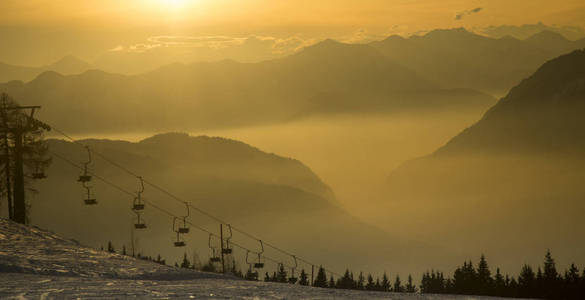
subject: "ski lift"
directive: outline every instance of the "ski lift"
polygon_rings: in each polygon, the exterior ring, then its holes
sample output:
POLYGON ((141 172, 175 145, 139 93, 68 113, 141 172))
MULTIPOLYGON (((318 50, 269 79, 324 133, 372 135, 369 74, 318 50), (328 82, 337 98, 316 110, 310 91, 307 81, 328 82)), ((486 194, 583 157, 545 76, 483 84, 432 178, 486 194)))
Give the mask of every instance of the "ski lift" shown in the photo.
POLYGON ((88 154, 88 161, 84 163, 84 170, 83 174, 79 176, 78 181, 83 183, 91 181, 92 176, 88 174, 88 166, 91 162, 92 161, 91 156, 91 152, 89 148, 89 146, 85 146, 86 149, 88 154))
POLYGON ((230 234, 228 238, 226 238, 226 248, 223 248, 222 251, 223 254, 232 254, 233 251, 231 247, 230 246, 230 239, 231 239, 233 234, 232 233, 232 229, 230 224, 227 224, 228 228, 229 228, 229 232, 230 234))
POLYGON ((134 198, 133 205, 133 210, 137 211, 140 210, 144 210, 145 205, 143 201, 142 200, 141 194, 144 192, 144 184, 143 180, 141 176, 138 176, 139 181, 140 179, 141 186, 141 190, 137 192, 137 196, 134 198))
POLYGON ((213 247, 211 243, 212 238, 212 234, 210 232, 209 236, 208 243, 209 248, 212 250, 212 255, 210 258, 210 262, 220 262, 221 260, 221 258, 220 257, 216 255, 216 247, 213 247))
POLYGON ((187 210, 187 215, 182 217, 183 221, 183 225, 181 228, 179 225, 178 229, 178 233, 184 234, 189 233, 189 227, 187 227, 187 225, 186 218, 189 217, 190 213, 189 209, 189 205, 186 201, 185 203, 187 210))
POLYGON ((289 283, 294 284, 299 280, 297 279, 299 278, 295 277, 295 270, 298 266, 296 256, 294 255, 292 255, 292 257, 294 260, 294 265, 295 266, 291 267, 291 277, 289 277, 289 283))
POLYGON ((250 250, 247 250, 246 255, 246 260, 245 260, 246 262, 249 266, 250 273, 252 269, 252 265, 255 263, 249 261, 249 256, 250 250))
POLYGON ((86 197, 84 200, 85 205, 95 205, 97 204, 97 200, 93 197, 92 198, 90 187, 86 185, 86 182, 82 182, 83 187, 86 189, 86 197))
POLYGON ((47 178, 47 177, 43 170, 41 169, 40 162, 36 161, 38 162, 35 162, 35 171, 31 174, 33 179, 43 179, 47 178))
POLYGON ((182 247, 186 246, 186 244, 181 238, 180 226, 179 228, 175 230, 177 221, 177 217, 174 217, 173 220, 173 231, 176 232, 177 237, 175 243, 174 241, 174 246, 177 247, 182 247))
POLYGON ((137 211, 134 211, 137 216, 137 221, 134 225, 135 229, 146 229, 147 227, 145 223, 141 222, 141 213, 137 211))
POLYGON ((264 268, 264 264, 265 263, 261 262, 261 257, 264 251, 263 243, 262 240, 259 240, 261 247, 262 250, 261 251, 257 253, 258 257, 258 261, 254 264, 254 268, 260 269, 258 268, 264 268))

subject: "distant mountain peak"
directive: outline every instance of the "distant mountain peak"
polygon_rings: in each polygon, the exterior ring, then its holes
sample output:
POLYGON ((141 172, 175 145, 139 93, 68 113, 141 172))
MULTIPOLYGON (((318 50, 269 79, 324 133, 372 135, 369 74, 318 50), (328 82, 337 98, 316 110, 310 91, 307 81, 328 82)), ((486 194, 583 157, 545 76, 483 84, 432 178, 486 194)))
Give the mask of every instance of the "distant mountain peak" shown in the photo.
POLYGON ((518 151, 552 152, 556 151, 585 152, 585 135, 582 130, 585 125, 585 121, 582 116, 585 112, 585 57, 585 49, 581 49, 551 60, 542 65, 533 75, 525 79, 515 87, 493 107, 487 112, 481 120, 452 139, 444 146, 437 150, 436 154, 464 152, 475 153, 494 151, 501 151, 505 153, 512 153, 518 151))
POLYGON ((565 42, 570 41, 561 34, 550 30, 543 30, 527 38, 526 41, 530 41, 549 42, 565 42))
POLYGON ((312 45, 306 47, 301 51, 309 51, 325 49, 333 49, 346 46, 348 46, 351 44, 346 44, 335 40, 330 38, 329 38, 322 41, 312 45))
POLYGON ((424 35, 424 37, 431 38, 436 38, 457 37, 461 37, 480 36, 473 33, 471 32, 462 27, 458 27, 460 28, 440 29, 436 29, 429 32, 424 35))
POLYGON ((47 68, 65 75, 72 74, 78 74, 93 68, 94 67, 90 64, 72 55, 67 55, 62 58, 54 63, 48 66, 47 68))

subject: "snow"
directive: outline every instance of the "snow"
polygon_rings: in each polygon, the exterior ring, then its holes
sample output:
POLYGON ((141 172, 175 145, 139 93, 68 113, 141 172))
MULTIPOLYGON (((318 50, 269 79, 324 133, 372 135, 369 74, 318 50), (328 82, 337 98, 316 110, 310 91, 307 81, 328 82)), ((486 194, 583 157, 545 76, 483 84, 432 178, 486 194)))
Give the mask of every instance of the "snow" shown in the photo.
POLYGON ((92 299, 103 298, 107 299, 126 298, 166 299, 174 298, 183 299, 244 299, 248 300, 261 299, 489 299, 489 297, 466 296, 405 294, 325 289, 286 284, 244 281, 233 276, 187 270, 163 265, 84 247, 75 241, 62 238, 55 234, 33 227, 18 224, 0 218, 0 299, 92 299))

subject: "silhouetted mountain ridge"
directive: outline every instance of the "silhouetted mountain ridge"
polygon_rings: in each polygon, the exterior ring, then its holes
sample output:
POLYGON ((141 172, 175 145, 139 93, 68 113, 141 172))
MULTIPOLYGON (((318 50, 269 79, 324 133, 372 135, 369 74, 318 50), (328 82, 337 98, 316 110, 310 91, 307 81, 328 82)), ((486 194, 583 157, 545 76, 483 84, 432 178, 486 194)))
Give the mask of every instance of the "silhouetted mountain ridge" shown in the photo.
POLYGON ((499 151, 507 153, 519 151, 540 152, 560 151, 579 152, 585 151, 585 100, 585 50, 577 50, 569 54, 561 56, 546 63, 531 76, 512 89, 509 94, 492 107, 479 122, 467 129, 442 148, 438 150, 437 154, 460 152, 467 152, 474 153, 499 151))
POLYGON ((49 65, 37 67, 33 67, 21 66, 6 64, 0 62, 0 82, 6 82, 16 80, 27 82, 32 80, 44 72, 49 71, 53 71, 65 75, 79 74, 94 68, 92 65, 72 55, 68 55, 49 65))
POLYGON ((189 64, 172 64, 144 74, 130 76, 113 74, 92 70, 80 74, 60 77, 51 73, 44 73, 36 79, 23 85, 0 84, 0 91, 4 91, 23 104, 32 103, 44 106, 38 115, 69 132, 106 132, 122 130, 189 130, 205 128, 216 128, 284 122, 317 114, 360 112, 390 113, 450 110, 469 112, 485 111, 495 100, 488 95, 468 89, 443 89, 406 67, 391 60, 370 46, 345 44, 333 41, 324 41, 288 57, 257 63, 239 63, 232 61, 204 62, 189 64), (72 113, 84 117, 74 120, 65 116, 72 113))
POLYGON ((503 38, 494 38, 478 35, 461 28, 454 29, 438 29, 421 36, 412 36, 406 39, 394 37, 369 44, 391 59, 407 66, 418 73, 446 87, 465 87, 489 92, 500 93, 506 91, 523 78, 527 77, 541 65, 548 60, 576 49, 585 47, 585 40, 569 41, 560 34, 548 31, 542 31, 524 40, 509 37, 503 38))
POLYGON ((585 189, 583 183, 585 162, 585 50, 577 50, 546 62, 535 73, 518 84, 474 125, 460 133, 433 154, 404 163, 389 175, 386 203, 377 203, 384 207, 383 211, 401 211, 396 215, 379 214, 376 224, 389 227, 406 226, 419 238, 445 245, 461 245, 481 251, 496 253, 501 260, 518 260, 514 253, 522 253, 522 259, 534 254, 534 249, 553 248, 560 256, 585 261, 585 243, 573 237, 580 235, 584 224, 581 214, 585 189), (500 246, 505 244, 505 252, 500 246))

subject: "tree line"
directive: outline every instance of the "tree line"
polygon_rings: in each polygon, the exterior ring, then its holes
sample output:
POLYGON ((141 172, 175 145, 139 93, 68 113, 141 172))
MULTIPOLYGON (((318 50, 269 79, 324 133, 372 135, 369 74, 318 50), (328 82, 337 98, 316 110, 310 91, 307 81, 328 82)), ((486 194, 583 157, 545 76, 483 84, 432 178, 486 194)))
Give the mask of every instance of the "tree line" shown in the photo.
POLYGON ((547 251, 542 267, 538 266, 536 271, 529 265, 523 265, 517 278, 502 274, 497 267, 496 273, 492 275, 485 256, 481 256, 477 267, 474 267, 471 261, 465 262, 454 271, 452 277, 445 278, 444 273, 437 271, 431 271, 423 274, 420 288, 422 293, 480 295, 506 297, 531 298, 554 299, 583 299, 585 295, 585 269, 581 272, 574 263, 562 274, 557 270, 555 261, 552 256, 550 251, 547 251))
MULTIPOLYGON (((342 277, 335 279, 333 275, 328 277, 325 269, 320 265, 315 278, 312 282, 310 274, 301 268, 300 272, 288 273, 283 264, 279 264, 276 270, 271 274, 265 272, 263 281, 326 288, 346 289, 370 291, 408 293, 439 294, 451 294, 527 298, 556 299, 583 299, 585 295, 585 268, 581 272, 574 263, 563 274, 557 270, 556 263, 549 250, 545 255, 543 265, 537 267, 536 271, 528 264, 523 265, 517 277, 502 274, 498 267, 493 275, 486 259, 482 254, 476 268, 472 261, 465 261, 462 265, 457 267, 451 277, 446 277, 443 272, 432 270, 424 273, 418 287, 410 274, 404 284, 398 274, 392 282, 386 272, 381 278, 360 272, 356 278, 353 272, 347 269, 342 277)), ((184 268, 207 272, 222 272, 221 266, 217 267, 217 262, 208 261, 204 266, 197 262, 191 262, 185 252, 180 263, 175 263, 175 267, 184 268)), ((230 256, 229 261, 226 265, 226 271, 240 278, 253 281, 260 280, 258 271, 250 266, 246 273, 242 272, 234 258, 230 256)), ((155 259, 137 254, 137 258, 164 264, 167 262, 159 256, 155 259)), ((107 251, 115 253, 113 246, 109 241, 107 251)), ((127 255, 124 246, 121 254, 127 255)))

